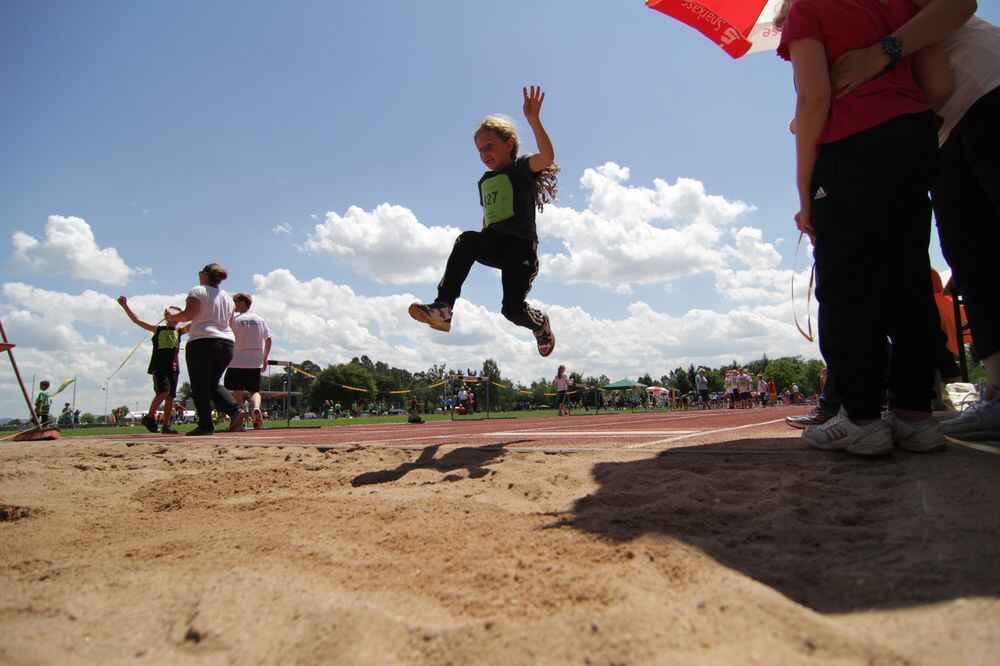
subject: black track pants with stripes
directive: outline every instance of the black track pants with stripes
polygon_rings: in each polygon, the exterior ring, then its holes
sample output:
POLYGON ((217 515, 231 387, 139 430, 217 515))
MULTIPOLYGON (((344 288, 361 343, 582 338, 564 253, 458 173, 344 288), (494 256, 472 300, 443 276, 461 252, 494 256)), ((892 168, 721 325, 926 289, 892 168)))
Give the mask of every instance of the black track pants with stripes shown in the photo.
POLYGON ((514 324, 536 331, 541 330, 544 324, 544 315, 539 311, 529 307, 525 300, 538 269, 537 242, 512 236, 498 234, 488 228, 482 231, 465 231, 457 238, 447 263, 445 273, 438 287, 438 302, 453 305, 461 293, 461 288, 473 265, 477 262, 500 270, 503 290, 502 314, 514 324))

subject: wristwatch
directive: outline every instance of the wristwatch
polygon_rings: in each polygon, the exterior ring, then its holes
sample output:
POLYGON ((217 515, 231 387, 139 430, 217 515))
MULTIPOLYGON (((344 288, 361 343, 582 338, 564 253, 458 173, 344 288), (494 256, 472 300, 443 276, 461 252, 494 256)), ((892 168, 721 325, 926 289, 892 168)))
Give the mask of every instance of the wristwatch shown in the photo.
POLYGON ((901 57, 902 53, 902 42, 899 38, 891 36, 885 36, 880 41, 881 52, 889 57, 889 62, 886 66, 883 71, 889 71, 897 64, 901 57))

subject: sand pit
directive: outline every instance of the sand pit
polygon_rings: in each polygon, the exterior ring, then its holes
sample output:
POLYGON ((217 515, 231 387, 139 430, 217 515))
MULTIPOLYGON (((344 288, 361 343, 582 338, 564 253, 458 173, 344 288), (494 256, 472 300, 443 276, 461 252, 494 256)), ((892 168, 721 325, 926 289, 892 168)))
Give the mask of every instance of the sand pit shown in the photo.
MULTIPOLYGON (((672 440, 658 451, 611 440, 560 452, 540 436, 443 438, 440 444, 311 447, 233 439, 6 442, 0 448, 0 664, 107 663, 635 664, 698 663, 989 664, 1000 651, 1000 455, 958 447, 931 457, 901 453, 877 462, 802 449, 795 432, 773 424, 701 438, 656 434, 651 441, 672 440)), ((592 433, 597 421, 548 419, 549 429, 575 426, 592 433)), ((643 424, 646 433, 673 428, 643 424)))

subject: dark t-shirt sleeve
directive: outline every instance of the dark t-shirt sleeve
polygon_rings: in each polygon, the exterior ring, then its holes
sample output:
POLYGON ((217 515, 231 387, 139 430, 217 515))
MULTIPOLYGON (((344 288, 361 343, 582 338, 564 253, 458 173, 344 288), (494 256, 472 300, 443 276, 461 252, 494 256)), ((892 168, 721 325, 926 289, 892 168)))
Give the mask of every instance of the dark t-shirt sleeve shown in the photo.
POLYGON ((778 56, 786 60, 790 60, 790 45, 793 41, 811 38, 822 42, 824 38, 824 32, 819 11, 813 4, 800 0, 790 10, 785 24, 782 30, 780 42, 777 51, 778 56))

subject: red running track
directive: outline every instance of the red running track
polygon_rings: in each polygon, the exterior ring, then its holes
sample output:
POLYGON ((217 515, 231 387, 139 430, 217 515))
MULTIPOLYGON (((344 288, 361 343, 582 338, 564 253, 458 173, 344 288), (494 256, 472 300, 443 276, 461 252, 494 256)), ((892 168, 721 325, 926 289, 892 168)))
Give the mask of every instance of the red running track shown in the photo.
MULTIPOLYGON (((784 440, 794 432, 783 422, 786 416, 806 412, 806 407, 776 407, 744 410, 723 409, 703 411, 643 412, 578 413, 570 417, 473 419, 465 417, 451 421, 430 422, 422 424, 355 424, 340 426, 276 428, 238 433, 219 432, 210 439, 213 443, 230 446, 337 448, 372 447, 413 448, 470 446, 557 452, 612 450, 646 452, 700 445, 730 443, 741 450, 759 450, 755 440, 769 450, 802 448, 796 439, 784 440)), ((185 437, 147 434, 110 437, 133 444, 181 444, 185 437)))

